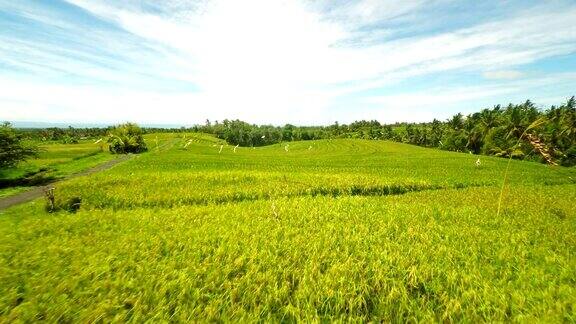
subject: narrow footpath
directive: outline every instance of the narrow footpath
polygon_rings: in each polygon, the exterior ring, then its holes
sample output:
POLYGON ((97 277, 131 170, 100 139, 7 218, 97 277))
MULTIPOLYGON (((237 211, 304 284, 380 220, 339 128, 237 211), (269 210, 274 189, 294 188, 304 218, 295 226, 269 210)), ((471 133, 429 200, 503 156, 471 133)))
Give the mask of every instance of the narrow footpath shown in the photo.
POLYGON ((115 159, 103 163, 75 174, 69 176, 54 182, 45 185, 32 187, 28 190, 8 197, 0 198, 0 210, 3 210, 13 206, 34 200, 43 196, 46 188, 55 186, 59 182, 73 178, 90 175, 99 172, 109 169, 117 164, 130 159, 133 155, 123 155, 115 159))

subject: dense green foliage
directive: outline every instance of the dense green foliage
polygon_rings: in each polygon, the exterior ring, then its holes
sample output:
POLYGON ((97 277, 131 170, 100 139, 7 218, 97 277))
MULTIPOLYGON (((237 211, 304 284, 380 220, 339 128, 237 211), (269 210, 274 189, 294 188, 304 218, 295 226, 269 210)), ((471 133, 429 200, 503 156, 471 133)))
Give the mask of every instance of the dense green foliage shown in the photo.
POLYGON ((113 153, 118 154, 137 153, 141 153, 147 150, 147 146, 144 141, 142 129, 137 125, 133 123, 126 123, 113 128, 108 135, 109 150, 113 153))
POLYGON ((323 127, 299 127, 288 124, 282 127, 278 127, 270 125, 251 125, 245 122, 237 120, 224 120, 221 124, 217 121, 213 124, 209 121, 203 126, 197 126, 192 129, 195 131, 200 131, 213 134, 233 145, 247 146, 262 146, 279 143, 285 141, 313 140, 320 139, 329 138, 333 135, 323 127))
POLYGON ((327 127, 298 127, 291 125, 280 127, 251 125, 241 121, 225 121, 213 124, 209 122, 204 126, 194 129, 213 134, 231 144, 245 146, 262 146, 287 141, 310 140, 329 138, 354 138, 391 140, 428 147, 435 147, 446 150, 524 159, 546 162, 554 161, 565 166, 576 165, 576 101, 573 96, 563 105, 545 110, 537 109, 535 105, 529 101, 519 105, 510 104, 505 108, 498 106, 465 116, 457 114, 445 122, 435 120, 430 123, 404 123, 384 126, 377 121, 359 121, 346 125, 335 124, 327 127), (529 136, 520 138, 529 125, 539 119, 543 121, 538 126, 530 130, 529 136))
POLYGON ((42 201, 13 208, 0 215, 0 321, 101 322, 234 321, 352 321, 573 322, 576 293, 576 175, 575 169, 511 160, 501 217, 496 217, 497 201, 507 160, 482 156, 480 166, 476 165, 477 156, 418 147, 400 143, 353 139, 319 140, 252 148, 233 147, 206 134, 148 135, 147 140, 159 141, 159 147, 100 174, 70 180, 55 188, 56 200, 64 202, 81 194, 82 206, 74 215, 65 211, 47 214, 42 201))
MULTIPOLYGON (((27 139, 44 142, 48 142, 52 143, 57 142, 64 144, 75 144, 81 141, 89 139, 96 140, 108 136, 115 128, 115 126, 82 128, 77 128, 70 126, 66 128, 51 127, 47 128, 23 128, 19 129, 20 133, 27 139)), ((159 128, 141 127, 142 134, 153 133, 170 133, 183 131, 185 129, 179 128, 159 128)))
POLYGON ((75 144, 82 140, 91 139, 97 139, 107 135, 113 127, 99 128, 95 127, 89 128, 75 128, 70 126, 67 128, 59 128, 55 127, 45 128, 28 128, 20 129, 21 133, 27 138, 32 140, 46 142, 59 142, 63 144, 75 144))
POLYGON ((10 123, 5 122, 0 127, 0 169, 3 169, 15 166, 16 164, 29 158, 37 155, 38 149, 33 145, 24 143, 23 140, 22 135, 16 132, 10 123))

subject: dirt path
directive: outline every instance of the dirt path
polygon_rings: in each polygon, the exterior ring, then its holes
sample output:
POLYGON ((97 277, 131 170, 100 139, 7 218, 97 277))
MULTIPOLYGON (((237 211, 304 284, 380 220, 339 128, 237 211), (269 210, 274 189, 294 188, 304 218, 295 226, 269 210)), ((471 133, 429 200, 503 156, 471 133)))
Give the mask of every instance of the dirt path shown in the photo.
POLYGON ((105 162, 96 166, 80 172, 69 176, 49 184, 34 187, 30 187, 31 189, 8 197, 0 198, 0 210, 6 209, 12 206, 30 201, 43 196, 45 188, 53 186, 59 182, 62 181, 73 178, 90 175, 94 173, 106 170, 121 162, 125 161, 131 158, 131 155, 123 155, 115 159, 105 162))

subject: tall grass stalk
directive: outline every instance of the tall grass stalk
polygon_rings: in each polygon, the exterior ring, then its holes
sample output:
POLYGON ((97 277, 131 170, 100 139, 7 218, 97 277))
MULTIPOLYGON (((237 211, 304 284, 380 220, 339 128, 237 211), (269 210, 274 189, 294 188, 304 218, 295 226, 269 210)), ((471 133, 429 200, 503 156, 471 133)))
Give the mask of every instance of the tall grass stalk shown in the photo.
MULTIPOLYGON (((508 176, 509 169, 512 158, 512 152, 510 152, 510 154, 505 171, 503 180, 499 196, 497 211, 497 218, 500 214, 503 197, 504 191, 508 176)), ((527 133, 530 130, 539 126, 545 122, 546 121, 546 117, 542 117, 536 120, 525 129, 519 138, 517 143, 513 146, 513 149, 517 147, 521 142, 523 138, 527 133)))

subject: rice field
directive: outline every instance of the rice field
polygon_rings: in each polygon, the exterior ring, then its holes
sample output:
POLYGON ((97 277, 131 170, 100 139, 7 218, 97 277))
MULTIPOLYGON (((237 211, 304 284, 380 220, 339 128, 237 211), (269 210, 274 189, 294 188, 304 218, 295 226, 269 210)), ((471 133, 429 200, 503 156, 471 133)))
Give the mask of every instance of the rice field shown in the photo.
POLYGON ((6 196, 28 189, 24 184, 29 183, 32 185, 36 183, 40 184, 65 177, 97 165, 113 158, 107 151, 107 144, 95 144, 93 140, 82 140, 78 144, 44 143, 39 143, 39 153, 37 157, 20 163, 17 167, 0 171, 0 197, 6 196), (15 185, 10 185, 11 181, 15 185))
POLYGON ((52 322, 183 322, 196 321, 273 322, 364 321, 575 322, 576 314, 576 169, 516 161, 511 163, 500 216, 495 216, 507 160, 481 156, 459 153, 440 151, 385 141, 351 140, 330 140, 298 142, 255 148, 233 147, 205 134, 160 134, 147 136, 150 151, 104 172, 63 182, 55 191, 58 202, 79 196, 83 201, 79 212, 46 213, 42 199, 1 212, 0 219, 0 322, 27 322, 45 320, 52 322))

